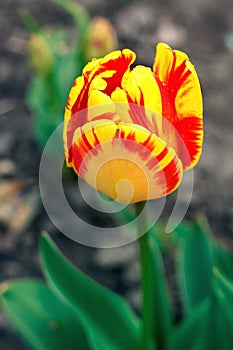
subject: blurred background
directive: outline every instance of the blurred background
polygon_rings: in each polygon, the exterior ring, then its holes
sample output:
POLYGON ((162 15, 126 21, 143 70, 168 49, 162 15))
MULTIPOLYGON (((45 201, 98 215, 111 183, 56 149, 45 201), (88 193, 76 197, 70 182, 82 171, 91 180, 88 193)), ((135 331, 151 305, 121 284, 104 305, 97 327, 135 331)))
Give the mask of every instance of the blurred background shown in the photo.
MULTIPOLYGON (((37 75, 46 73, 33 60, 30 50, 38 44, 30 46, 32 32, 38 33, 38 27, 49 31, 55 29, 68 33, 65 39, 57 34, 57 41, 63 56, 82 39, 77 30, 82 28, 71 15, 54 1, 36 0, 1 0, 0 5, 0 282, 9 279, 21 277, 35 277, 42 278, 39 265, 38 248, 38 236, 42 230, 48 231, 53 237, 66 255, 80 268, 102 284, 125 296, 137 310, 140 301, 139 274, 136 243, 119 248, 97 249, 79 245, 58 232, 49 219, 42 204, 38 187, 38 173, 41 155, 45 140, 41 140, 40 127, 38 129, 33 118, 33 109, 43 96, 37 96, 37 92, 42 90, 34 88, 39 81, 32 80, 37 69, 37 75)), ((204 99, 204 114, 205 136, 202 159, 194 171, 194 189, 191 204, 186 217, 191 220, 199 211, 207 216, 214 235, 233 251, 233 117, 232 113, 233 87, 233 3, 229 0, 216 1, 210 0, 198 0, 188 3, 184 0, 171 1, 151 0, 116 0, 112 2, 105 0, 84 0, 79 1, 90 20, 97 16, 104 17, 110 21, 116 32, 118 39, 114 36, 112 45, 121 49, 128 47, 137 53, 137 64, 153 65, 156 44, 161 40, 173 47, 187 52, 195 66, 200 78, 204 99)), ((0 349, 5 350, 23 350, 27 347, 16 337, 0 310, 0 349)), ((75 51, 71 61, 73 65, 60 64, 61 73, 60 82, 68 76, 71 81, 79 74, 88 52, 82 57, 75 51), (75 59, 79 60, 80 66, 75 66, 75 59), (74 69, 66 72, 71 65, 74 69)), ((103 39, 105 33, 100 30, 102 23, 98 29, 103 39)), ((67 79, 63 93, 69 88, 67 79)), ((92 213, 94 221, 101 220, 92 213)), ((168 275, 173 273, 170 264, 168 275)), ((67 183, 67 191, 73 192, 67 183)), ((44 47, 42 55, 47 51, 44 47)), ((62 121, 62 111, 59 116, 62 121)))

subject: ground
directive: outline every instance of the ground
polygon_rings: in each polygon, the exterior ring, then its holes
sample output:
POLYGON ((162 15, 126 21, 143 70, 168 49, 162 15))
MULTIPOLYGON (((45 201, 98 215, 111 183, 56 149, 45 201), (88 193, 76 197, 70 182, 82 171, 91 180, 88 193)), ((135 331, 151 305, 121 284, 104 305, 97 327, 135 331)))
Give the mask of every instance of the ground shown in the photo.
MULTIPOLYGON (((28 35, 20 19, 20 14, 26 10, 30 11, 41 25, 61 25, 72 26, 71 19, 50 1, 40 0, 1 0, 0 9, 0 153, 0 199, 1 203, 0 214, 0 281, 18 277, 41 276, 37 251, 39 234, 44 228, 51 234, 65 253, 81 268, 100 282, 125 295, 133 305, 138 305, 139 293, 137 250, 135 243, 125 247, 106 250, 87 247, 74 243, 59 233, 49 220, 41 202, 38 187, 38 172, 41 154, 41 150, 34 139, 31 130, 31 116, 24 102, 24 94, 29 80, 30 72, 28 67, 26 45, 28 35)), ((194 189, 191 203, 187 216, 192 219, 198 211, 205 214, 215 235, 233 250, 233 161, 232 157, 233 147, 232 131, 233 127, 232 104, 233 86, 232 82, 233 60, 233 3, 229 0, 216 1, 208 0, 198 0, 188 3, 184 0, 151 1, 117 0, 113 2, 105 0, 82 0, 82 4, 87 8, 91 15, 101 15, 106 17, 115 25, 119 38, 120 48, 129 47, 137 53, 137 63, 151 65, 153 61, 155 44, 160 41, 165 41, 173 47, 186 51, 194 63, 200 78, 204 99, 204 114, 205 136, 203 153, 200 162, 194 171, 194 189)), ((5 319, 0 312, 0 334, 1 350, 22 350, 26 348, 12 332, 5 319)))

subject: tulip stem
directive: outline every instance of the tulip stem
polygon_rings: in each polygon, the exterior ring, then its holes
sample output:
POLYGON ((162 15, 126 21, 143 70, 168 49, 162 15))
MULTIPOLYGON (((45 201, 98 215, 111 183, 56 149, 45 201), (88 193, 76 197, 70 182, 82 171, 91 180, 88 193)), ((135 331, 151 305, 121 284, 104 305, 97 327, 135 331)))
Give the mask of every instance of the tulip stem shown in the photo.
POLYGON ((136 209, 138 232, 140 238, 138 239, 140 255, 141 275, 142 301, 142 330, 141 337, 140 350, 146 350, 151 348, 151 344, 153 335, 154 317, 154 288, 155 290, 153 275, 153 271, 151 257, 151 253, 147 223, 146 211, 144 207, 145 203, 144 202, 136 203, 136 209))

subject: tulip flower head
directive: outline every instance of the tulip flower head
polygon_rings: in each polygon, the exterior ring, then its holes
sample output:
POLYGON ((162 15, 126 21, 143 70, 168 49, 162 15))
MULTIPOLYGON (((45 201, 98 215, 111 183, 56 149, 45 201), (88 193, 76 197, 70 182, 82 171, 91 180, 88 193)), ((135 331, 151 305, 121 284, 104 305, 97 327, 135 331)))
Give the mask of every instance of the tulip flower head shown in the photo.
POLYGON ((202 94, 197 74, 194 67, 186 54, 180 51, 171 49, 167 44, 159 43, 157 47, 153 68, 138 65, 131 70, 130 66, 136 59, 135 53, 127 48, 122 51, 114 51, 102 58, 93 60, 84 67, 82 76, 76 79, 70 92, 66 106, 64 129, 64 143, 67 166, 72 167, 79 176, 90 185, 118 202, 126 204, 163 197, 171 193, 179 186, 184 171, 195 166, 199 160, 202 148, 203 135, 202 112, 202 94))

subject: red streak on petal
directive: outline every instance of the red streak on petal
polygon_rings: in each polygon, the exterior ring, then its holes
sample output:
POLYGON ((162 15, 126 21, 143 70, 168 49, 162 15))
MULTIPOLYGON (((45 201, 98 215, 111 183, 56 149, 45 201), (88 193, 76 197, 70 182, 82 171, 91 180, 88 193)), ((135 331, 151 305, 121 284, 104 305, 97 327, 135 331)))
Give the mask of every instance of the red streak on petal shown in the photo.
POLYGON ((142 143, 144 147, 146 147, 151 153, 154 149, 154 141, 152 139, 152 134, 150 134, 150 136, 142 143))
POLYGON ((106 71, 115 71, 111 77, 102 78, 107 82, 107 86, 103 92, 109 96, 111 96, 111 94, 117 87, 121 87, 122 78, 129 66, 131 62, 132 58, 131 56, 127 57, 122 54, 116 59, 112 59, 104 63, 100 64, 98 69, 91 76, 91 71, 83 73, 84 79, 84 86, 75 103, 72 108, 72 115, 80 110, 87 108, 88 103, 88 99, 90 86, 92 82, 97 76, 106 71))
POLYGON ((73 147, 72 145, 73 153, 73 161, 75 170, 76 170, 81 177, 84 177, 86 172, 88 171, 86 164, 87 158, 85 157, 97 156, 98 153, 100 149, 101 148, 96 146, 100 146, 100 143, 98 138, 94 130, 94 128, 92 128, 92 134, 94 138, 94 146, 91 145, 87 138, 85 133, 83 132, 81 136, 77 141, 77 143, 74 142, 73 147))
POLYGON ((167 193, 171 192, 179 181, 180 177, 179 167, 178 166, 177 162, 173 159, 163 170, 164 175, 166 180, 167 189, 167 193), (173 176, 170 175, 173 174, 173 176))
POLYGON ((181 120, 180 123, 180 134, 183 141, 186 148, 185 151, 182 147, 181 150, 181 157, 184 168, 190 166, 200 152, 201 151, 200 138, 202 138, 202 130, 203 128, 201 119, 195 116, 188 116, 188 117, 181 120))
POLYGON ((92 126, 92 132, 94 139, 94 147, 97 147, 95 146, 100 145, 100 143, 95 131, 95 130, 92 126))
POLYGON ((164 149, 157 157, 158 162, 161 162, 168 153, 168 149, 165 147, 164 149))
MULTIPOLYGON (((168 77, 167 86, 175 97, 178 91, 185 82, 189 76, 190 76, 191 72, 190 70, 184 71, 187 69, 186 65, 186 61, 183 61, 182 64, 175 69, 175 68, 172 69, 168 77)), ((175 66, 175 64, 176 58, 174 53, 174 57, 175 57, 173 62, 175 66)))
MULTIPOLYGON (((68 124, 67 131, 67 148, 70 149, 71 147, 74 132, 77 128, 82 126, 88 122, 88 101, 90 90, 90 86, 92 82, 98 75, 107 71, 111 70, 115 71, 112 77, 108 78, 104 78, 107 83, 107 88, 102 92, 110 96, 112 92, 117 88, 115 87, 121 87, 121 82, 124 74, 129 67, 132 60, 131 55, 127 56, 122 55, 116 59, 113 59, 99 65, 98 69, 92 73, 93 71, 86 72, 83 74, 84 80, 84 84, 83 88, 79 94, 73 106, 70 106, 70 98, 68 98, 66 108, 71 111, 71 116, 68 124)), ((94 120, 103 119, 108 119, 113 120, 114 114, 109 113, 107 114, 103 114, 92 119, 94 120)), ((70 150, 68 158, 71 163, 72 160, 72 150, 70 150)), ((74 87, 76 84, 76 80, 73 85, 74 87)))
POLYGON ((175 126, 177 126, 178 120, 178 118, 175 106, 175 102, 176 94, 174 94, 174 90, 170 89, 169 86, 165 85, 156 77, 156 80, 160 90, 162 103, 162 117, 166 118, 167 120, 175 126))
POLYGON ((106 66, 106 70, 116 70, 112 77, 104 78, 104 79, 107 83, 107 87, 102 91, 110 97, 112 93, 117 87, 121 88, 122 86, 122 80, 123 76, 129 67, 131 61, 131 57, 126 58, 125 56, 121 57, 120 57, 116 60, 107 62, 106 66))
POLYGON ((164 149, 160 154, 149 161, 147 165, 149 169, 152 169, 158 165, 164 158, 167 154, 168 152, 167 148, 164 148, 164 149))
POLYGON ((108 113, 109 112, 105 113, 104 113, 97 116, 92 119, 92 121, 101 120, 105 119, 108 120, 113 120, 116 114, 116 112, 108 113))
POLYGON ((142 90, 138 87, 140 91, 140 99, 138 104, 138 101, 136 99, 132 99, 132 97, 128 95, 127 94, 127 98, 129 103, 129 114, 133 123, 140 125, 153 132, 154 134, 156 130, 152 130, 152 126, 150 122, 147 117, 146 112, 145 104, 144 100, 144 96, 142 90))
POLYGON ((164 196, 172 191, 173 191, 180 179, 180 176, 179 167, 176 161, 173 159, 169 164, 158 172, 156 172, 154 177, 158 185, 165 189, 165 191, 164 196))
MULTIPOLYGON (((177 57, 175 52, 173 52, 173 60, 171 69, 167 76, 165 83, 162 83, 155 74, 156 80, 161 91, 162 103, 162 114, 175 128, 174 136, 176 140, 176 144, 172 145, 178 154, 178 156, 182 161, 184 169, 191 165, 200 151, 200 136, 202 128, 202 122, 199 117, 191 116, 187 116, 181 119, 180 120, 178 115, 179 111, 176 111, 175 104, 176 97, 178 92, 181 87, 186 85, 192 72, 188 69, 186 64, 187 60, 186 58, 179 66, 176 66, 177 62, 177 57), (180 138, 177 136, 180 135, 180 138)), ((188 89, 184 89, 184 94, 189 93, 188 89)), ((165 131, 163 135, 167 135, 165 131)), ((181 101, 182 96, 180 98, 181 101)))
MULTIPOLYGON (((86 110, 86 109, 88 105, 88 98, 89 88, 92 80, 88 81, 88 78, 85 74, 84 76, 84 86, 78 97, 75 102, 71 109, 71 115, 73 115, 77 113, 81 110, 86 110)), ((81 123, 77 126, 79 126, 83 125, 85 122, 84 120, 84 123, 82 124, 81 123)), ((87 113, 86 115, 86 120, 87 118, 87 113)), ((85 120, 85 118, 83 119, 85 120)), ((86 121, 87 123, 87 120, 86 121)))

